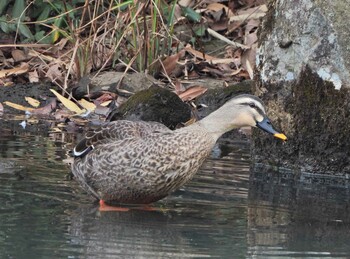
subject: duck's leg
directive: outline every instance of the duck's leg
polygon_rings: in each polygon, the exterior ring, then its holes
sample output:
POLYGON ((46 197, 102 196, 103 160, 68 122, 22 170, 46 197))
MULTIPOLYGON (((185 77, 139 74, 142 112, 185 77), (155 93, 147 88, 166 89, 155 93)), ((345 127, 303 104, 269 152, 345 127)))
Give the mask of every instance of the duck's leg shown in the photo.
POLYGON ((99 203, 100 204, 99 211, 114 211, 125 212, 131 210, 128 208, 119 207, 107 205, 103 200, 100 200, 99 203))

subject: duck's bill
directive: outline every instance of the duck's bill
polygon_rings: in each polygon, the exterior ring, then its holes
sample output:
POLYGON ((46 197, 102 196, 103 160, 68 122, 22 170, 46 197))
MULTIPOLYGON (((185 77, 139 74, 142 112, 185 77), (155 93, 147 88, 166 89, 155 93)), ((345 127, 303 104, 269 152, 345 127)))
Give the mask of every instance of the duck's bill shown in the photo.
POLYGON ((261 122, 257 122, 257 127, 271 134, 275 137, 283 140, 284 141, 288 140, 287 139, 287 137, 282 133, 277 132, 273 127, 269 119, 266 116, 261 122))

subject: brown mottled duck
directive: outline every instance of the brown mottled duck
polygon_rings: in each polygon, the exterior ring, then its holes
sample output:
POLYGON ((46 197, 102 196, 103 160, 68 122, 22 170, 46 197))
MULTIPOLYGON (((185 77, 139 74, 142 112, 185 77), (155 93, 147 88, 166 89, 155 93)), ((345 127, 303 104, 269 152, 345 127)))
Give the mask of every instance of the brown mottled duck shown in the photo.
POLYGON ((154 122, 132 121, 115 121, 107 123, 97 130, 86 135, 74 149, 73 153, 75 157, 72 167, 72 171, 75 177, 85 190, 101 201, 129 204, 148 204, 163 198, 189 181, 196 173, 204 161, 208 157, 218 138, 226 132, 236 128, 250 126, 259 128, 283 140, 287 139, 285 135, 274 130, 265 112, 262 101, 253 95, 239 95, 228 101, 224 105, 201 120, 189 126, 172 131, 162 124, 154 122))

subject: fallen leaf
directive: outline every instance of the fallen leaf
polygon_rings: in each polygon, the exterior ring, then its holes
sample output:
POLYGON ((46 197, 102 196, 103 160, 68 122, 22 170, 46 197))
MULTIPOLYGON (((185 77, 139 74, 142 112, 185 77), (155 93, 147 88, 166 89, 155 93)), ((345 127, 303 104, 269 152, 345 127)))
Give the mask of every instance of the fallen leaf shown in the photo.
POLYGON ((0 112, 1 114, 4 110, 3 106, 0 102, 0 112))
POLYGON ((82 99, 78 101, 81 106, 85 109, 90 111, 94 111, 96 109, 96 105, 95 104, 84 99, 82 99))
POLYGON ((107 101, 106 101, 100 104, 100 106, 104 106, 105 107, 109 105, 112 101, 113 100, 109 100, 107 101))
POLYGON ((84 110, 80 109, 77 104, 76 104, 72 101, 66 98, 57 92, 53 89, 50 89, 50 90, 61 102, 67 109, 77 114, 80 114, 84 112, 84 110))
POLYGON ((50 102, 46 105, 42 107, 35 109, 32 111, 31 112, 32 114, 41 115, 49 115, 55 108, 56 110, 57 102, 55 98, 51 98, 50 102))
POLYGON ((163 66, 165 70, 165 73, 168 75, 172 74, 173 70, 175 69, 178 64, 179 63, 177 63, 180 58, 184 56, 185 52, 185 50, 182 50, 176 54, 166 57, 164 61, 163 59, 163 66))
POLYGON ((215 59, 215 57, 211 56, 206 54, 193 49, 191 46, 186 46, 184 49, 193 55, 198 58, 207 60, 208 61, 215 59))
POLYGON ((59 64, 55 64, 51 66, 50 66, 46 73, 46 77, 53 81, 62 80, 64 79, 64 77, 60 69, 61 69, 61 65, 59 64))
POLYGON ((91 99, 95 99, 94 102, 95 105, 98 105, 107 101, 110 101, 115 99, 117 94, 106 91, 103 91, 99 93, 103 93, 101 95, 95 98, 91 95, 90 96, 91 99))
POLYGON ((35 83, 39 82, 39 76, 37 70, 33 70, 35 71, 28 72, 29 82, 31 83, 35 83))
POLYGON ((233 12, 226 6, 222 4, 218 3, 212 3, 207 6, 207 9, 212 11, 217 12, 221 10, 225 10, 226 13, 228 17, 229 17, 233 16, 233 12))
POLYGON ((15 49, 11 51, 11 54, 15 62, 18 62, 23 61, 27 59, 27 57, 23 51, 18 49, 15 49))
POLYGON ((23 63, 18 67, 17 67, 10 69, 6 69, 0 70, 0 78, 3 78, 12 75, 17 75, 22 74, 27 72, 29 68, 29 65, 27 63, 23 63))
POLYGON ((266 5, 261 5, 256 7, 250 8, 246 10, 238 12, 238 15, 235 15, 229 18, 230 23, 231 22, 236 21, 244 21, 248 19, 258 19, 265 16, 268 10, 266 5))
POLYGON ((29 97, 25 97, 25 100, 32 106, 36 108, 40 105, 40 102, 37 100, 33 98, 29 97))
POLYGON ((25 106, 14 103, 7 101, 5 101, 4 104, 18 110, 25 111, 30 111, 30 112, 34 110, 34 108, 29 107, 25 107, 25 106))
POLYGON ((178 80, 176 80, 174 85, 176 94, 178 94, 178 95, 186 90, 182 83, 178 80))
POLYGON ((199 86, 194 86, 188 89, 182 93, 178 95, 183 101, 189 101, 194 99, 201 95, 207 91, 207 88, 206 88, 202 86, 198 85, 199 86))

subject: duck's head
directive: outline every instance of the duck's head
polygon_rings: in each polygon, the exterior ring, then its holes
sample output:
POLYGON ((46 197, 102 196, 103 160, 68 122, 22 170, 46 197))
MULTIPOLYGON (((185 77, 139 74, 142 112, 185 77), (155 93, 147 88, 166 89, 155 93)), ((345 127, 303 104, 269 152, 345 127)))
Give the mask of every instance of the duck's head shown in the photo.
POLYGON ((275 137, 281 139, 285 141, 288 139, 284 134, 279 132, 274 129, 269 119, 266 114, 263 103, 258 97, 252 95, 244 94, 243 95, 239 95, 235 97, 225 104, 232 107, 235 111, 235 115, 234 121, 235 127, 243 127, 248 126, 257 127, 268 133, 272 134, 275 137))

